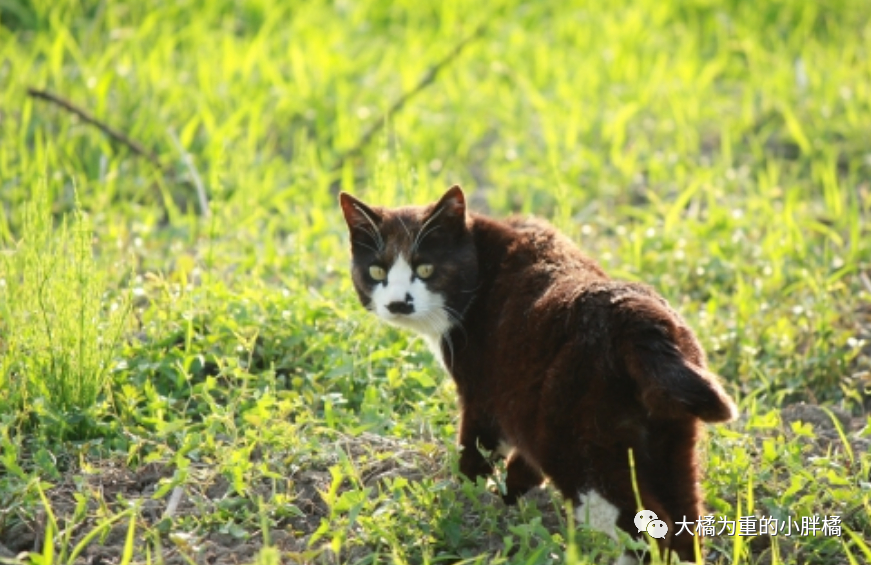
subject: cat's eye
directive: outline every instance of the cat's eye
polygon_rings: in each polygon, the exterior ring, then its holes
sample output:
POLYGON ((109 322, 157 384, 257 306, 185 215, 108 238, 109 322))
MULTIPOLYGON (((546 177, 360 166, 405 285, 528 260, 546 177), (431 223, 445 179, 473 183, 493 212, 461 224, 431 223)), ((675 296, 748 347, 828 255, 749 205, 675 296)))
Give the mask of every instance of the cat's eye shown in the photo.
POLYGON ((372 278, 377 281, 382 281, 386 279, 386 272, 381 266, 373 265, 369 267, 369 273, 372 278))
POLYGON ((425 279, 429 277, 433 274, 434 268, 432 264, 422 264, 417 266, 416 271, 417 276, 421 278, 421 279, 425 279))

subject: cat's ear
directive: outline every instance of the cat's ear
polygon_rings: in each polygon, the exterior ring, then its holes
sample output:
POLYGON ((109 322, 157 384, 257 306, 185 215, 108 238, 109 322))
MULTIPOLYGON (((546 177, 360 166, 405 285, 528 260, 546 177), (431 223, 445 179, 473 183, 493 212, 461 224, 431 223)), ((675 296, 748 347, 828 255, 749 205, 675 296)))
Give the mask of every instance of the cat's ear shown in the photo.
POLYGON ((466 202, 464 194, 459 185, 454 185, 449 189, 433 207, 427 219, 434 219, 437 217, 444 222, 452 223, 460 227, 465 226, 466 216, 466 202))
POLYGON ((382 217, 363 202, 345 192, 341 192, 339 196, 340 202, 346 222, 351 232, 358 230, 370 231, 374 229, 377 232, 382 221, 382 217))

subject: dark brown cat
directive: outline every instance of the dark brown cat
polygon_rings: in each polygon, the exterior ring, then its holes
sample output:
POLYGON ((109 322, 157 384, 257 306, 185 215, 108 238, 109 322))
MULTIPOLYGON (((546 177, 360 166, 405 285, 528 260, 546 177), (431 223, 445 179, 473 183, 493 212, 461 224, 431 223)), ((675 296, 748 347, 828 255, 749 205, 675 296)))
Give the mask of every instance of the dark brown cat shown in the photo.
POLYGON ((628 450, 633 449, 642 506, 668 525, 669 535, 659 543, 685 559, 694 559, 692 535, 675 535, 677 520, 695 521, 702 513, 696 447, 705 422, 725 422, 735 417, 735 406, 706 365, 704 352, 686 323, 649 286, 612 280, 568 239, 544 221, 516 219, 502 221, 467 212, 463 191, 455 185, 434 205, 393 208, 371 207, 343 192, 339 199, 350 230, 354 286, 363 305, 387 322, 420 332, 455 380, 462 410, 459 440, 461 446, 460 471, 470 478, 489 475, 494 467, 477 447, 507 455, 506 503, 547 479, 576 504, 578 518, 615 537, 615 526, 639 537, 633 521, 638 510, 631 482, 628 450))

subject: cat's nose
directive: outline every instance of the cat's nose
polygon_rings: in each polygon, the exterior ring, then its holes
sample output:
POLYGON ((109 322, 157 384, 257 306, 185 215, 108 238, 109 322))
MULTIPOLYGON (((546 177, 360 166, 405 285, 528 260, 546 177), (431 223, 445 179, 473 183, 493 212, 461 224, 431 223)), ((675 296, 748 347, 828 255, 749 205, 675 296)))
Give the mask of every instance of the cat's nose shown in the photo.
POLYGON ((405 301, 395 301, 388 304, 387 307, 388 311, 394 314, 410 314, 414 312, 413 298, 409 295, 406 295, 405 301))
POLYGON ((414 307, 412 303, 402 302, 393 302, 387 305, 388 311, 394 314, 410 314, 414 312, 414 307))

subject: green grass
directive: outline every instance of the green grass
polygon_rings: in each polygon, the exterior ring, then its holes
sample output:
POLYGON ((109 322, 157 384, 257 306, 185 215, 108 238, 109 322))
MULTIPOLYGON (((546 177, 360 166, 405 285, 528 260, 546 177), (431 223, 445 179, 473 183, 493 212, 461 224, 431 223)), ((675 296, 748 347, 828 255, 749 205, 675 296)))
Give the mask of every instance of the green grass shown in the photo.
POLYGON ((0 387, 6 390, 5 403, 20 411, 19 420, 37 422, 41 435, 62 439, 96 432, 93 417, 100 408, 96 405, 108 383, 108 374, 130 312, 127 292, 107 292, 106 275, 96 268, 92 252, 92 231, 87 221, 77 213, 69 226, 65 219, 56 230, 42 182, 23 214, 22 235, 14 250, 4 257, 3 271, 6 291, 0 304, 0 314, 5 322, 4 345, 0 362, 0 387))
POLYGON ((570 524, 559 497, 547 491, 508 510, 482 486, 456 477, 456 393, 419 340, 380 325, 357 304, 348 275, 347 233, 334 195, 336 185, 374 203, 426 203, 457 182, 469 192, 473 208, 496 215, 537 214, 553 221, 616 277, 651 283, 687 317, 740 406, 741 420, 709 431, 704 489, 712 516, 842 516, 843 536, 715 537, 708 542, 710 563, 871 563, 871 428, 868 424, 871 340, 871 5, 860 0, 545 2, 378 2, 0 0, 0 511, 0 546, 31 551, 31 563, 67 563, 100 554, 124 563, 229 562, 598 563, 620 554, 616 543, 570 524), (394 115, 362 152, 335 166, 392 104, 483 22, 485 31, 394 115), (162 171, 64 109, 27 95, 28 86, 57 93, 157 154, 162 171), (212 215, 202 216, 196 182, 205 188, 212 215), (40 284, 54 294, 40 305, 40 284), (787 408, 802 400, 814 408, 787 408))

